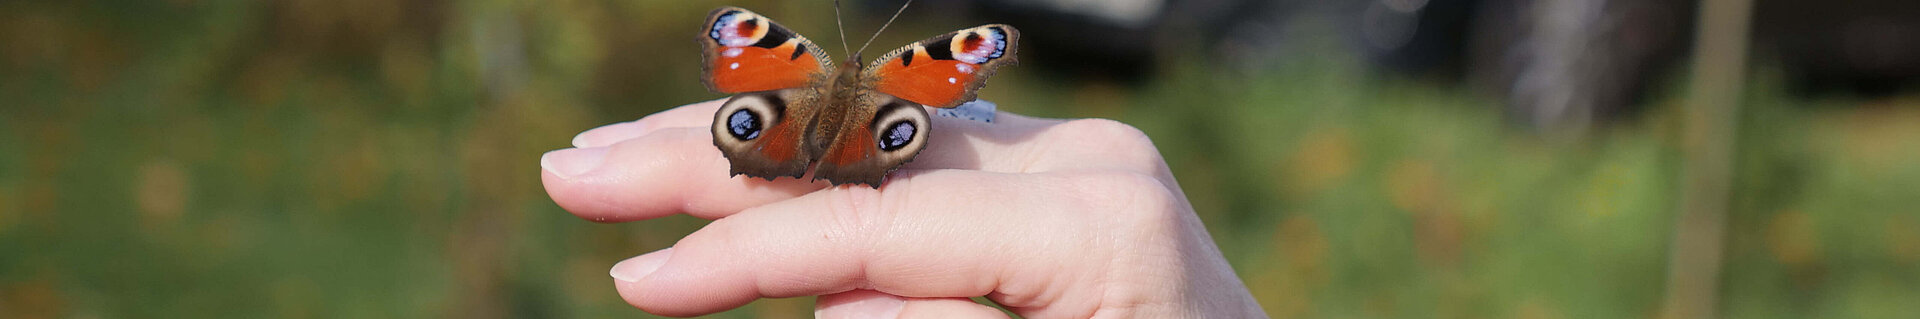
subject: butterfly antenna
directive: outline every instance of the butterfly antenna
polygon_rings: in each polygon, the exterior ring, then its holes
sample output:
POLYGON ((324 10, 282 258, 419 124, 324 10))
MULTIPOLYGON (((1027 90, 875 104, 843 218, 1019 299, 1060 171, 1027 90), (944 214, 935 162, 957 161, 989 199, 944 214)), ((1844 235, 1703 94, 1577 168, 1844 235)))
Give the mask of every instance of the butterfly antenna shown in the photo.
POLYGON ((834 5, 836 21, 839 31, 840 41, 843 47, 843 52, 849 56, 852 56, 851 51, 849 48, 849 44, 846 39, 845 34, 844 22, 841 16, 840 0, 835 0, 834 5))
POLYGON ((863 52, 880 33, 884 32, 885 29, 911 4, 912 0, 907 0, 898 11, 869 38, 864 45, 851 56, 857 55, 859 52, 863 52))

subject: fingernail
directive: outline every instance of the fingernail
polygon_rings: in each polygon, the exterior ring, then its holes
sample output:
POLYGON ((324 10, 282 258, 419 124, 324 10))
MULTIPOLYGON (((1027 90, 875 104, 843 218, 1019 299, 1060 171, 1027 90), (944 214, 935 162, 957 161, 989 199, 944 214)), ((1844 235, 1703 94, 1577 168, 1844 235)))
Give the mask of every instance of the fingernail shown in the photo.
POLYGON ((571 142, 574 147, 581 148, 608 146, 622 141, 639 137, 645 132, 645 126, 638 121, 630 121, 611 124, 585 131, 575 136, 571 142))
POLYGON ((906 301, 904 297, 890 296, 881 296, 877 295, 856 301, 839 304, 816 310, 816 318, 861 318, 886 319, 899 318, 904 308, 906 301))
POLYGON ((540 161, 542 168, 563 178, 571 178, 591 171, 599 167, 603 162, 609 149, 600 147, 592 148, 574 148, 551 151, 543 155, 540 161))
POLYGON ((655 271, 664 264, 672 254, 672 247, 649 253, 622 261, 613 266, 610 271, 610 275, 617 280, 625 282, 636 282, 655 271))

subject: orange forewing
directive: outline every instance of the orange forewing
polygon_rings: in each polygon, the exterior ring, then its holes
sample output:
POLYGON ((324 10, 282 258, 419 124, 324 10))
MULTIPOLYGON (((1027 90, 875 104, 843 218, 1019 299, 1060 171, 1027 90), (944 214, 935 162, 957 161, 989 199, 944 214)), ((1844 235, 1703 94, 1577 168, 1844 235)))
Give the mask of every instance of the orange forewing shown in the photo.
POLYGON ((791 42, 785 45, 771 49, 750 46, 719 49, 723 52, 730 50, 740 50, 737 56, 729 57, 722 54, 716 55, 706 67, 711 71, 711 89, 724 93, 762 91, 802 87, 806 86, 821 69, 808 52, 801 51, 798 58, 790 59, 799 47, 791 42))
POLYGON ((954 60, 933 60, 924 53, 916 53, 915 61, 922 61, 909 66, 903 66, 899 63, 890 63, 883 65, 875 72, 883 76, 876 82, 875 90, 921 104, 935 106, 946 106, 963 98, 968 93, 965 87, 973 82, 974 74, 970 72, 960 72, 960 70, 977 70, 977 66, 954 60))
POLYGON ((881 57, 867 67, 867 78, 871 80, 876 91, 928 106, 951 107, 973 100, 976 92, 999 66, 1015 63, 1014 53, 1017 49, 1018 32, 1009 25, 986 25, 958 31, 912 44, 881 57))
POLYGON ((830 63, 819 48, 806 39, 764 17, 743 9, 727 7, 715 10, 709 17, 705 28, 699 38, 704 50, 704 81, 710 90, 723 93, 736 93, 805 87, 825 76, 824 72, 830 63))

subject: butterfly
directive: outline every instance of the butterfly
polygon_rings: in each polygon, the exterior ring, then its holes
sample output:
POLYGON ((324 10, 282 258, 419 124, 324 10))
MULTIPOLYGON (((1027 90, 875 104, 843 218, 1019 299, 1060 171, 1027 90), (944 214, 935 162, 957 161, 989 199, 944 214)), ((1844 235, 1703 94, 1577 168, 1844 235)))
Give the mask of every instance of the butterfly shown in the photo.
POLYGON ((712 127, 713 143, 731 163, 730 176, 744 175, 772 180, 777 177, 801 178, 811 169, 815 180, 825 179, 834 185, 859 184, 877 189, 889 174, 927 147, 931 124, 923 105, 950 109, 975 99, 976 93, 999 66, 1014 64, 1019 32, 1009 25, 991 24, 964 29, 916 42, 886 54, 861 68, 858 52, 838 67, 817 45, 768 18, 742 8, 722 7, 711 12, 698 39, 703 48, 703 83, 713 92, 735 94, 717 110, 712 127))

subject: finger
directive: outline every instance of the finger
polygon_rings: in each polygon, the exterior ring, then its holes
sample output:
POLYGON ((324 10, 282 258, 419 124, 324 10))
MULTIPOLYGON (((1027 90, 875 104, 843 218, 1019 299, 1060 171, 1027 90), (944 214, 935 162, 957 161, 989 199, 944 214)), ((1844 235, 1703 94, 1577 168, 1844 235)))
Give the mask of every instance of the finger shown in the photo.
POLYGON ((559 206, 583 218, 601 222, 618 222, 656 218, 681 213, 712 219, 750 207, 790 198, 825 187, 826 183, 812 183, 791 179, 766 180, 744 176, 730 176, 728 163, 711 144, 705 128, 678 128, 663 130, 607 147, 566 149, 552 151, 542 156, 542 179, 548 193, 559 206))
POLYGON ((715 112, 726 99, 719 99, 680 106, 652 114, 635 121, 615 123, 585 131, 575 136, 571 144, 577 148, 600 147, 609 146, 627 140, 637 138, 651 132, 663 129, 685 127, 704 127, 711 124, 715 112))
POLYGON ((619 122, 591 129, 578 134, 571 140, 570 144, 577 148, 602 147, 641 136, 648 131, 637 121, 619 122))
MULTIPOLYGON (((994 296, 1008 306, 1038 314, 1085 317, 1098 305, 1097 294, 1064 294, 1060 291, 1095 291, 1104 270, 1072 261, 1112 259, 1095 229, 1112 229, 1124 217, 1087 215, 1089 211, 1113 211, 1124 205, 1153 205, 1136 201, 1062 198, 1060 189, 1153 184, 1158 182, 1121 181, 1043 174, 1006 174, 959 170, 934 170, 899 176, 883 192, 861 187, 838 187, 751 209, 719 220, 679 241, 666 257, 655 256, 657 265, 644 270, 616 269, 617 286, 628 302, 651 313, 676 316, 706 314, 738 307, 755 299, 817 295, 865 288, 908 297, 994 296), (988 232, 1004 236, 980 236, 988 232)), ((1134 191, 1116 190, 1113 198, 1150 198, 1165 206, 1166 197, 1133 196, 1134 191)))
POLYGON ((892 295, 871 290, 855 290, 846 292, 820 296, 817 301, 815 317, 825 319, 852 318, 1009 318, 1006 314, 995 308, 977 303, 967 298, 911 298, 892 295))

